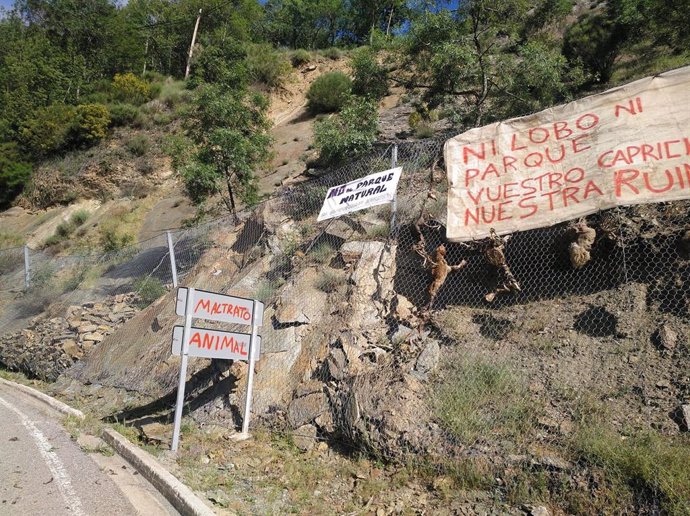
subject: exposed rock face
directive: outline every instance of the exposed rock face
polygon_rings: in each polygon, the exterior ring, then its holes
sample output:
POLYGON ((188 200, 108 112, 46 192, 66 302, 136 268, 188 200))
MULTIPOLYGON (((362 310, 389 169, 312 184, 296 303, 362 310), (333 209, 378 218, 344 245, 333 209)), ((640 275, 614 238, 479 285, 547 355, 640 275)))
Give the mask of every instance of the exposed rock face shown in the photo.
POLYGON ((71 306, 67 309, 65 317, 47 319, 38 317, 30 328, 6 335, 0 338, 0 363, 9 369, 21 371, 30 376, 53 382, 76 361, 82 358, 120 325, 135 315, 137 309, 132 305, 134 294, 115 296, 104 303, 89 303, 79 306, 71 306))
POLYGON ((338 430, 355 444, 387 459, 400 459, 409 454, 436 454, 440 452, 440 431, 437 425, 431 421, 424 385, 415 377, 402 371, 391 361, 363 374, 351 378, 341 387, 334 404, 334 417, 338 430))

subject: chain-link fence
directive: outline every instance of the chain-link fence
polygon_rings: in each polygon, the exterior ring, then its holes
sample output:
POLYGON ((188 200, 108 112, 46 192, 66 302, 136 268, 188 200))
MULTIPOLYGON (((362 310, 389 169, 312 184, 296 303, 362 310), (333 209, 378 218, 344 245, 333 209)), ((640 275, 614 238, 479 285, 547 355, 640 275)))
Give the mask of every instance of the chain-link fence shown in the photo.
MULTIPOLYGON (((441 153, 445 138, 377 147, 372 153, 284 191, 241 216, 239 225, 230 218, 172 233, 179 284, 261 299, 268 307, 254 401, 257 414, 318 438, 343 440, 387 459, 409 461, 460 488, 493 490, 496 502, 514 506, 539 501, 572 513, 652 514, 688 512, 690 445, 686 436, 690 407, 690 371, 688 367, 690 327, 690 203, 680 202, 612 209, 575 222, 474 242, 449 244, 445 239, 446 182, 441 153), (403 166, 395 213, 386 205, 317 224, 316 217, 328 188, 395 165, 403 166)), ((44 275, 64 281, 60 290, 41 289, 29 305, 30 292, 5 306, 0 317, 0 335, 20 328, 58 298, 64 307, 152 287, 144 280, 173 283, 166 234, 153 239, 111 255, 56 258, 32 251, 32 283, 44 275), (69 281, 72 268, 80 280, 69 281)), ((116 365, 94 359, 76 374, 155 393, 175 388, 176 369, 159 372, 143 359, 137 369, 124 359, 116 365)), ((216 385, 190 386, 191 407, 204 414, 228 410, 236 420, 242 397, 239 376, 231 375, 216 385)), ((120 341, 136 341, 142 349, 160 349, 153 358, 165 360, 170 351, 155 326, 175 323, 170 302, 115 335, 120 341)), ((0 252, 1 287, 21 291, 24 279, 22 249, 0 252)))

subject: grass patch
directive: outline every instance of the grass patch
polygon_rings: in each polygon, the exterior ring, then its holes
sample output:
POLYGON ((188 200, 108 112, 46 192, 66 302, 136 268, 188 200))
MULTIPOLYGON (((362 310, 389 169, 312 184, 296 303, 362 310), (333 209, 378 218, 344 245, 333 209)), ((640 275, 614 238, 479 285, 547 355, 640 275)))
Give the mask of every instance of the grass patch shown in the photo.
POLYGON ((5 274, 24 266, 24 257, 22 248, 7 250, 0 250, 0 274, 5 274))
POLYGON ((433 408, 436 415, 451 434, 464 444, 470 445, 478 441, 491 441, 499 439, 509 439, 514 442, 528 438, 535 415, 534 403, 530 400, 526 383, 511 369, 506 365, 488 362, 479 358, 458 356, 453 359, 442 373, 434 389, 433 408))
POLYGON ((138 294, 139 298, 136 302, 136 306, 142 309, 147 307, 155 301, 164 295, 167 291, 161 280, 153 277, 143 277, 136 280, 134 284, 134 291, 138 294))
POLYGON ((328 270, 323 270, 319 275, 316 280, 315 286, 320 290, 327 293, 331 293, 337 291, 340 287, 346 283, 346 278, 344 274, 340 272, 328 270))
POLYGON ((369 228, 367 232, 370 238, 377 239, 384 239, 389 237, 390 231, 390 223, 385 223, 369 228))
POLYGON ((129 139, 125 144, 125 146, 130 153, 135 156, 139 157, 143 156, 149 152, 150 146, 150 142, 148 138, 144 135, 136 135, 129 139))
POLYGON ((298 67, 308 63, 311 59, 311 53, 304 49, 298 49, 293 51, 290 57, 291 63, 293 67, 298 67))
POLYGON ((265 280, 260 282, 256 290, 255 295, 257 299, 263 302, 266 302, 272 299, 277 289, 281 286, 282 282, 276 281, 265 280))
POLYGON ((100 238, 100 243, 103 251, 108 252, 116 251, 124 248, 133 243, 135 237, 130 233, 119 230, 117 224, 110 221, 99 228, 100 238))
POLYGON ((672 515, 690 515, 690 439, 684 437, 673 439, 650 432, 642 433, 627 437, 622 436, 603 423, 586 421, 580 427, 574 440, 574 448, 580 459, 602 470, 604 478, 610 485, 610 490, 615 493, 614 504, 631 500, 640 508, 648 504, 654 506, 658 500, 665 513, 672 515))
POLYGON ((23 246, 25 241, 23 237, 16 233, 9 231, 0 231, 0 249, 10 248, 23 246))
POLYGON ((67 272, 63 277, 61 287, 62 293, 70 292, 76 290, 82 283, 86 279, 89 272, 89 268, 82 265, 78 265, 67 272))
POLYGON ((68 220, 62 222, 57 226, 54 234, 45 241, 44 246, 52 246, 60 243, 70 238, 74 232, 88 220, 90 214, 87 210, 81 209, 72 214, 68 220))
POLYGON ((308 255, 310 259, 318 263, 323 264, 330 262, 336 250, 327 242, 322 242, 312 248, 308 255))

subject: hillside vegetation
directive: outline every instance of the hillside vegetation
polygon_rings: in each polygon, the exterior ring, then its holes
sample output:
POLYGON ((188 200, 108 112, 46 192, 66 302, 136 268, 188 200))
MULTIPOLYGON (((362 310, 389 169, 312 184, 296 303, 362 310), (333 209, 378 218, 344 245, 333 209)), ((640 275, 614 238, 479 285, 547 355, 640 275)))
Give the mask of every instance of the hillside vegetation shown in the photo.
MULTIPOLYGON (((348 59, 352 78, 323 76, 307 93, 311 112, 337 112, 316 124, 316 145, 322 167, 337 159, 366 150, 375 139, 377 130, 375 103, 394 90, 401 103, 410 105, 409 133, 421 137, 432 135, 435 127, 463 129, 507 117, 521 115, 628 80, 688 63, 688 33, 683 29, 682 1, 616 0, 601 3, 564 0, 463 1, 457 9, 447 2, 335 2, 331 0, 270 0, 263 5, 253 0, 156 2, 137 0, 121 5, 109 0, 18 0, 0 18, 0 207, 8 208, 23 194, 26 206, 42 208, 71 202, 84 193, 80 188, 48 195, 44 175, 53 176, 53 184, 83 173, 85 152, 129 128, 135 134, 125 142, 125 153, 140 159, 151 148, 145 133, 155 125, 161 134, 176 133, 165 145, 192 201, 201 206, 208 197, 220 198, 231 212, 237 201, 248 205, 258 201, 257 172, 268 166, 272 149, 267 94, 280 94, 292 77, 313 62, 316 50, 329 60, 348 59), (202 14, 188 81, 184 80, 192 29, 200 8, 202 14), (347 105, 342 120, 336 113, 347 105)), ((137 166, 145 176, 153 165, 149 162, 137 166)), ((107 168, 102 159, 96 165, 107 168)))
POLYGON ((573 228, 565 224, 462 244, 447 243, 443 221, 448 187, 441 162, 444 135, 539 110, 690 62, 685 0, 482 0, 452 1, 355 0, 19 0, 0 16, 0 211, 0 246, 0 374, 18 370, 53 394, 85 410, 95 428, 111 424, 156 454, 168 448, 180 362, 170 351, 176 302, 165 230, 172 228, 179 284, 261 300, 265 305, 260 361, 256 363, 250 441, 230 441, 243 413, 248 365, 241 361, 191 359, 181 451, 160 458, 220 512, 275 514, 508 514, 518 516, 577 514, 690 514, 690 369, 690 213, 687 200, 603 211, 586 218, 597 236, 584 268, 574 268, 568 258, 573 228), (315 221, 327 188, 390 166, 392 142, 404 175, 397 188, 397 213, 386 204, 320 224, 315 221), (510 295, 497 274, 496 255, 522 285, 510 295), (25 287, 23 243, 31 249, 31 283, 25 287), (186 78, 191 33, 201 8, 199 31, 186 78))

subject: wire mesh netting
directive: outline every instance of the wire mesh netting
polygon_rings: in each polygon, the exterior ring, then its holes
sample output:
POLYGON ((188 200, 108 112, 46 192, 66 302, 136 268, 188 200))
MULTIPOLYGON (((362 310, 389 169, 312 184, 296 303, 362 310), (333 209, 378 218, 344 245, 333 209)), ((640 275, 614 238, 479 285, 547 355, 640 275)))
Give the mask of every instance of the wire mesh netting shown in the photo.
MULTIPOLYGON (((385 145, 324 175, 289 188, 241 216, 239 225, 230 217, 192 228, 171 232, 179 284, 257 298, 267 304, 266 324, 262 331, 263 370, 258 373, 254 401, 257 414, 284 420, 293 430, 315 425, 319 437, 340 439, 389 460, 404 460, 453 478, 462 488, 494 489, 501 500, 513 503, 542 500, 576 513, 685 513, 689 504, 687 420, 682 408, 690 403, 689 347, 690 325, 690 205, 687 201, 611 209, 579 221, 466 243, 448 243, 445 238, 446 182, 441 163, 444 138, 397 145, 397 165, 402 167, 395 218, 388 204, 317 224, 316 218, 328 188, 392 166, 394 145, 385 145)), ((0 285, 18 294, 0 314, 0 335, 23 328, 49 305, 81 305, 132 292, 151 301, 166 292, 156 287, 173 283, 166 234, 107 255, 55 257, 31 250, 32 286, 24 293, 23 249, 0 251, 0 285)), ((155 328, 175 323, 171 303, 157 307, 145 326, 126 326, 113 336, 148 349, 158 347, 162 361, 169 355, 168 334, 155 328)), ((126 362, 126 353, 116 377, 136 388, 174 389, 175 368, 157 377, 147 363, 137 369, 126 362)), ((192 402, 194 408, 211 412, 241 406, 241 392, 230 394, 213 389, 221 403, 192 402)), ((92 360, 92 379, 112 364, 92 360)))

